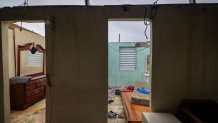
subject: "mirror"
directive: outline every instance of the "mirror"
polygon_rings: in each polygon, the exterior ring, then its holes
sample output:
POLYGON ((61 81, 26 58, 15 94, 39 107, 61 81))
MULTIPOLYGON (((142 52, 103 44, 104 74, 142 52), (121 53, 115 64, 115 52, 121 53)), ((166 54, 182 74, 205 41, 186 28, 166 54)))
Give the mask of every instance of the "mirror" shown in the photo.
POLYGON ((34 43, 34 42, 32 43, 28 43, 24 45, 18 45, 18 49, 17 64, 17 76, 25 75, 36 74, 44 74, 44 69, 45 53, 45 49, 40 45, 34 43))

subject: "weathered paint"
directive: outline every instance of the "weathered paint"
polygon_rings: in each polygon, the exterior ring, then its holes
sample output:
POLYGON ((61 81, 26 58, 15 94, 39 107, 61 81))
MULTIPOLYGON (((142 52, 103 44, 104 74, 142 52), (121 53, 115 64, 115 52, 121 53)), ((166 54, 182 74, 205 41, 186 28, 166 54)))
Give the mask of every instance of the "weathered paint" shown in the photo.
POLYGON ((144 75, 146 71, 147 73, 147 55, 150 54, 150 48, 138 47, 136 47, 136 69, 134 70, 120 70, 119 63, 119 47, 135 47, 135 42, 109 42, 108 47, 108 78, 109 86, 116 86, 120 87, 123 86, 134 85, 134 82, 137 81, 143 81, 144 75))

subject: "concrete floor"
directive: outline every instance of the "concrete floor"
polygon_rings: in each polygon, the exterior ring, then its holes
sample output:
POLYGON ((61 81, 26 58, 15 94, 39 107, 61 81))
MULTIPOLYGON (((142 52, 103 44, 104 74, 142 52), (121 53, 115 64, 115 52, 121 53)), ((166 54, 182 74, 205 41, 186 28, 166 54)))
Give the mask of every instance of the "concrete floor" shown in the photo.
POLYGON ((23 111, 11 111, 10 118, 10 123, 45 123, 45 102, 46 100, 44 99, 40 101, 31 106, 23 111))

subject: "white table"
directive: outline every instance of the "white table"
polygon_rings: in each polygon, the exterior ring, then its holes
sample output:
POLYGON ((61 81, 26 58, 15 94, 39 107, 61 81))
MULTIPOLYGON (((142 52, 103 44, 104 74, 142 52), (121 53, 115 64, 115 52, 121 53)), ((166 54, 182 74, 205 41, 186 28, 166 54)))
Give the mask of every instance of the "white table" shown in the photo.
POLYGON ((163 113, 149 112, 145 112, 147 113, 142 113, 142 123, 181 123, 173 114, 169 113, 163 113))

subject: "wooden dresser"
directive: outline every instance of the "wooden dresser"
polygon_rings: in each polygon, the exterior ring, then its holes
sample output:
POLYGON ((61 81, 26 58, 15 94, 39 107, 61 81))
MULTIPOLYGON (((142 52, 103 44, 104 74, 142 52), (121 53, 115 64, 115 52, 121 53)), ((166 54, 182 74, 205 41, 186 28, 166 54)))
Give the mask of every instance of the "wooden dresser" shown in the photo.
POLYGON ((27 80, 29 81, 25 82, 18 82, 11 84, 10 85, 10 97, 11 109, 20 110, 26 109, 29 106, 45 98, 46 80, 46 76, 44 75, 37 75, 39 76, 34 76, 27 80))

